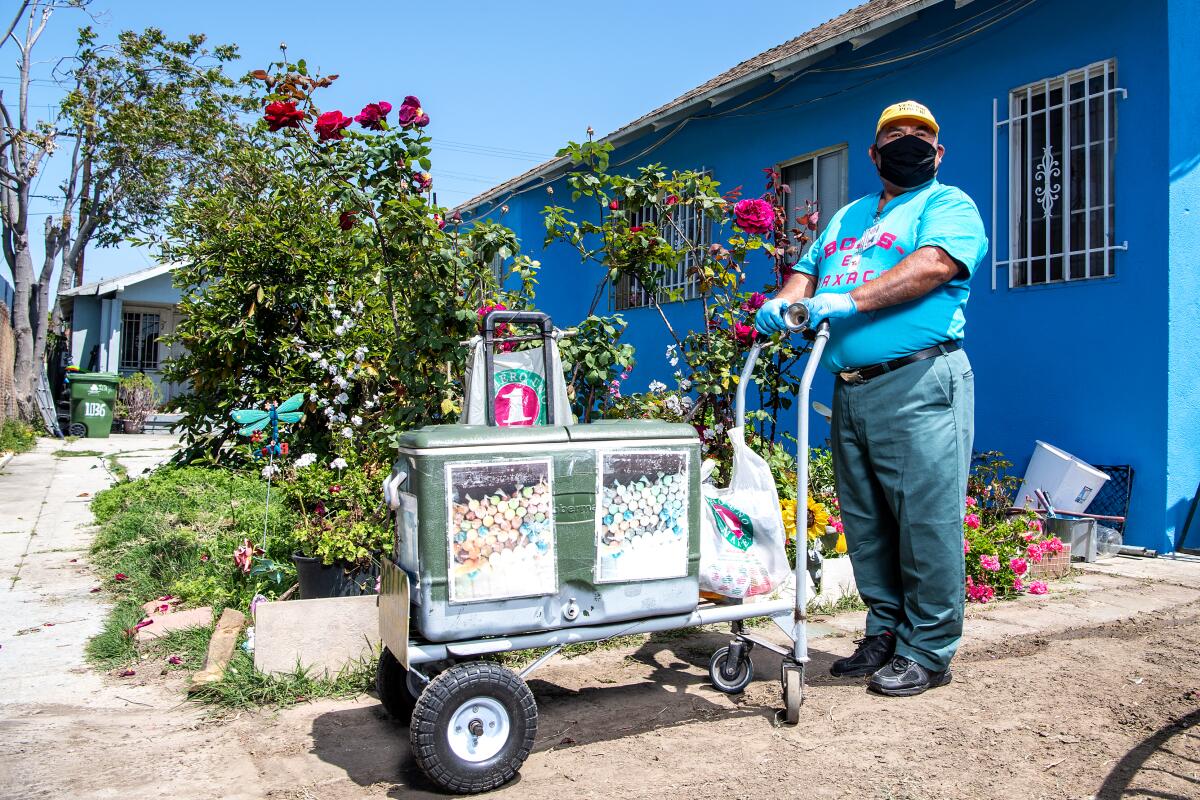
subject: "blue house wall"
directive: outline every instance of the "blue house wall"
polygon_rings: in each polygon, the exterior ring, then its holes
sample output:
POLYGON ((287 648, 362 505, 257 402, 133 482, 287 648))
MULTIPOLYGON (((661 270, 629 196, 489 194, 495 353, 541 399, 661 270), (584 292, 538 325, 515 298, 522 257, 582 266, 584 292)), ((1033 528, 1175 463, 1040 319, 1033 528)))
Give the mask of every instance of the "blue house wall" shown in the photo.
MULTIPOLYGON (((841 143, 849 145, 849 199, 879 190, 878 177, 866 154, 880 109, 901 99, 918 99, 936 113, 947 153, 938 178, 963 189, 976 201, 993 241, 1007 254, 1007 202, 1001 186, 997 230, 992 230, 993 97, 1005 118, 1011 89, 1113 57, 1118 81, 1129 93, 1116 104, 1115 241, 1128 241, 1128 251, 1115 254, 1116 277, 1011 290, 1002 268, 992 289, 991 252, 973 278, 966 340, 976 376, 976 449, 1002 449, 1022 472, 1037 438, 1047 441, 1095 464, 1130 464, 1137 470, 1126 542, 1168 551, 1200 474, 1189 442, 1199 420, 1196 346, 1198 282, 1196 264, 1196 87, 1181 76, 1196 75, 1196 58, 1182 38, 1184 23, 1172 26, 1174 43, 1168 48, 1168 18, 1194 20, 1195 0, 1130 3, 1047 0, 1025 3, 975 1, 959 9, 948 1, 921 12, 918 19, 858 50, 840 52, 788 86, 768 85, 700 113, 680 128, 670 126, 618 148, 611 161, 628 169, 653 161, 677 169, 707 167, 725 190, 741 184, 749 197, 762 192, 762 169, 841 143), (968 38, 947 45, 948 29, 968 19, 996 21, 968 38), (852 63, 887 59, 923 47, 931 50, 923 57, 868 69, 837 70, 852 63), (1173 225, 1188 228, 1186 245, 1169 244, 1173 225), (1180 327, 1191 327, 1190 339, 1170 339, 1180 327)), ((542 186, 526 186, 475 208, 476 215, 501 218, 518 232, 526 253, 543 262, 537 305, 565 326, 584 316, 601 272, 564 245, 543 249, 542 208, 549 202, 569 205, 569 191, 559 178, 552 200, 542 186)), ((633 390, 672 374, 662 354, 669 340, 655 310, 635 309, 622 312, 630 325, 624 338, 638 348, 633 390)), ((663 308, 678 330, 700 325, 699 303, 672 303, 663 308)), ((833 377, 819 372, 813 398, 828 403, 833 377)), ((746 287, 770 281, 770 265, 763 256, 746 287)), ((813 441, 828 435, 818 419, 813 441)), ((1000 173, 1008 173, 1001 141, 1000 173)), ((581 205, 579 215, 596 213, 581 205)))

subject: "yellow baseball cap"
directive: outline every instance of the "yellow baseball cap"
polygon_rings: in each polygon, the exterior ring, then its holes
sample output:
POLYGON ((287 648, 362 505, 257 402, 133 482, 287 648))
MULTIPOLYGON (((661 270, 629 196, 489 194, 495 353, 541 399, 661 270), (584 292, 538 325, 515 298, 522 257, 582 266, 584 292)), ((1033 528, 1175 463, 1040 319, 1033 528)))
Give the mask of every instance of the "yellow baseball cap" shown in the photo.
POLYGON ((884 109, 877 124, 876 135, 880 132, 885 125, 899 119, 918 119, 928 125, 935 134, 939 132, 939 127, 933 115, 927 107, 922 104, 912 100, 907 100, 889 106, 884 109))

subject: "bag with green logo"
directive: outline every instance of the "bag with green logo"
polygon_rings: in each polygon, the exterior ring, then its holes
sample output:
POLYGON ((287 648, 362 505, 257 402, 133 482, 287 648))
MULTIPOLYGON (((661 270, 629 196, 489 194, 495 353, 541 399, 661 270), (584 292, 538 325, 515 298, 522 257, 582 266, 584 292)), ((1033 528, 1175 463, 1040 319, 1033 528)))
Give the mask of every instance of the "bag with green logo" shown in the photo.
POLYGON ((723 489, 715 487, 708 479, 715 462, 706 461, 701 471, 702 512, 700 590, 741 599, 770 593, 784 586, 790 572, 785 549, 785 533, 775 483, 768 464, 744 443, 744 428, 732 428, 728 433, 733 449, 733 469, 729 486, 723 489))

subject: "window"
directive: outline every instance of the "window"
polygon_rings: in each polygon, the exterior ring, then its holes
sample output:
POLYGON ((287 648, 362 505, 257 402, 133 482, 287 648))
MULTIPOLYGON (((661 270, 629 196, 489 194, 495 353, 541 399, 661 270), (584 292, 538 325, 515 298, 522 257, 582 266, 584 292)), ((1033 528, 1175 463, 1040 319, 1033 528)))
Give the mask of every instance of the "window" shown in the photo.
POLYGON ((792 228, 797 227, 796 218, 807 211, 806 201, 816 201, 819 212, 817 233, 824 230, 831 216, 847 203, 847 146, 840 146, 812 154, 782 165, 780 169, 782 181, 791 188, 785 199, 785 209, 787 213, 789 243, 798 246, 798 251, 789 263, 795 263, 803 253, 806 245, 793 239, 792 228))
MULTIPOLYGON (((678 266, 664 270, 661 277, 657 301, 661 303, 676 299, 683 301, 699 298, 698 284, 694 275, 689 274, 689 270, 697 264, 697 251, 702 251, 709 246, 709 225, 703 214, 693 206, 681 204, 673 207, 671 220, 658 226, 660 234, 676 251, 686 247, 688 242, 695 243, 697 250, 691 250, 684 253, 678 266)), ((654 300, 635 278, 623 277, 616 286, 612 296, 615 309, 620 310, 650 306, 654 300)), ((642 208, 634 214, 631 225, 641 225, 657 222, 654 208, 642 208)))
POLYGON ((120 370, 139 371, 157 370, 159 365, 159 344, 158 340, 161 330, 161 319, 158 313, 124 312, 121 345, 120 370))
POLYGON ((1010 288, 1108 277, 1115 275, 1114 251, 1126 249, 1124 244, 1115 244, 1114 169, 1116 146, 1116 98, 1125 91, 1116 86, 1115 61, 1109 60, 1015 89, 1009 95, 1009 120, 997 123, 997 130, 1009 124, 1009 260, 996 263, 1008 265, 1010 288))
POLYGON ((489 266, 498 286, 503 289, 506 272, 505 259, 498 252, 492 259, 489 266))

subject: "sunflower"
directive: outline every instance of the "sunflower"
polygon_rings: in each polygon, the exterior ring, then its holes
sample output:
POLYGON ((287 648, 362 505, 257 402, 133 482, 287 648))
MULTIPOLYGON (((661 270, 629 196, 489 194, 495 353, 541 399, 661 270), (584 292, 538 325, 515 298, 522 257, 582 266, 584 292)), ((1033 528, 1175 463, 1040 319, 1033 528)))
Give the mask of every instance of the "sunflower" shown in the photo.
POLYGON ((780 508, 786 536, 788 542, 794 542, 796 538, 796 501, 788 499, 780 499, 780 508))
POLYGON ((814 541, 818 539, 826 533, 826 527, 831 517, 823 504, 816 502, 809 496, 807 502, 808 511, 807 522, 808 523, 807 534, 809 541, 814 541))

